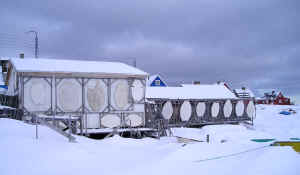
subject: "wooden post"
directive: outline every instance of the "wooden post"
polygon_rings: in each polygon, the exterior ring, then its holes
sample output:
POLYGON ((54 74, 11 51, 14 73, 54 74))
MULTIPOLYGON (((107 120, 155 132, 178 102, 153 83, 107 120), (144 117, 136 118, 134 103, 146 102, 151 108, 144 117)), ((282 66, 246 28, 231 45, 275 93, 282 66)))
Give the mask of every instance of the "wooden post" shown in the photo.
MULTIPOLYGON (((69 123, 68 121, 69 132, 70 136, 72 135, 71 120, 71 115, 69 115, 69 123)), ((69 136, 69 142, 71 142, 71 136, 70 138, 69 136)))
POLYGON ((35 119, 36 131, 36 139, 38 139, 38 128, 37 117, 38 116, 34 115, 35 119))
POLYGON ((88 135, 87 130, 87 114, 85 114, 85 136, 87 136, 88 135))
POLYGON ((83 135, 83 113, 80 117, 80 121, 79 119, 80 125, 80 135, 83 135))

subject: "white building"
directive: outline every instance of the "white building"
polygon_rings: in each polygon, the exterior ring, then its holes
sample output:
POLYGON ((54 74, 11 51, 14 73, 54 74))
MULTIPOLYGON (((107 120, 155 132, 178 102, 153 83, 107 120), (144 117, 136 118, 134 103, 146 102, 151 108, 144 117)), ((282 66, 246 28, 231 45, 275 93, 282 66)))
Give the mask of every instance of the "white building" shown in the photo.
POLYGON ((123 127, 140 127, 145 125, 144 112, 145 88, 147 73, 143 71, 123 63, 115 62, 88 61, 33 58, 33 59, 28 58, 22 59, 13 57, 10 61, 10 66, 8 70, 8 76, 9 80, 8 87, 8 95, 15 95, 19 97, 19 108, 24 110, 26 116, 26 112, 55 117, 67 115, 78 115, 82 116, 84 127, 89 129, 123 127))

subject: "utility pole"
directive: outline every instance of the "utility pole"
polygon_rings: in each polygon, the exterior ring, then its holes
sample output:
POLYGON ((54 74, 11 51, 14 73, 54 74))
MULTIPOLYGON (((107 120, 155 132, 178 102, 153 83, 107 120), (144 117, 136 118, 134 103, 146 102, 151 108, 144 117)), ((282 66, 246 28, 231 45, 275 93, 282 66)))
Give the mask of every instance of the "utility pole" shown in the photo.
POLYGON ((38 42, 38 32, 33 30, 29 31, 25 33, 34 33, 35 35, 35 58, 38 58, 38 49, 39 51, 38 42))
POLYGON ((135 57, 133 61, 133 66, 136 67, 137 66, 137 62, 135 57))

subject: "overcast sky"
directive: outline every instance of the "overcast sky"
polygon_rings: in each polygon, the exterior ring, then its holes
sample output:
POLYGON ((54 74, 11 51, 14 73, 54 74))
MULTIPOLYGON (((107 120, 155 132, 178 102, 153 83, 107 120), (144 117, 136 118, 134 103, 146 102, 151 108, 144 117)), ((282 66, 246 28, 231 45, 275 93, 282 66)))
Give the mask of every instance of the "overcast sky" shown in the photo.
POLYGON ((34 38, 32 34, 24 34, 29 30, 39 31, 40 57, 51 58, 104 60, 119 60, 132 64, 133 60, 137 59, 137 66, 150 74, 159 73, 171 84, 184 82, 188 83, 194 80, 198 80, 202 83, 213 83, 220 80, 226 81, 233 87, 245 86, 254 89, 280 89, 287 95, 300 97, 300 0, 294 0, 153 0, 149 1, 135 0, 90 0, 86 1, 78 0, 35 0, 1 0, 0 9, 0 56, 16 56, 23 51, 26 57, 34 57, 34 38))

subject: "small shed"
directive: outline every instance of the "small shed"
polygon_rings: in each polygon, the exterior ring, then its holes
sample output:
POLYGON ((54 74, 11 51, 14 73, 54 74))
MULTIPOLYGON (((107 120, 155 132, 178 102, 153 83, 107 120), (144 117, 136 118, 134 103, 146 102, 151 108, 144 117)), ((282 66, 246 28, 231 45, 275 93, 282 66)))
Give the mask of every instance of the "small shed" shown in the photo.
POLYGON ((89 61, 77 60, 43 59, 27 58, 23 59, 17 58, 11 58, 9 62, 10 64, 7 75, 8 79, 8 95, 17 96, 19 100, 18 108, 23 110, 25 114, 32 113, 53 117, 53 118, 71 115, 77 115, 81 116, 83 128, 90 129, 124 127, 142 127, 145 123, 144 114, 145 89, 147 73, 136 68, 123 63, 117 62, 89 61))
POLYGON ((159 74, 157 74, 150 76, 147 80, 147 86, 156 87, 166 87, 167 85, 167 84, 162 78, 159 74))

